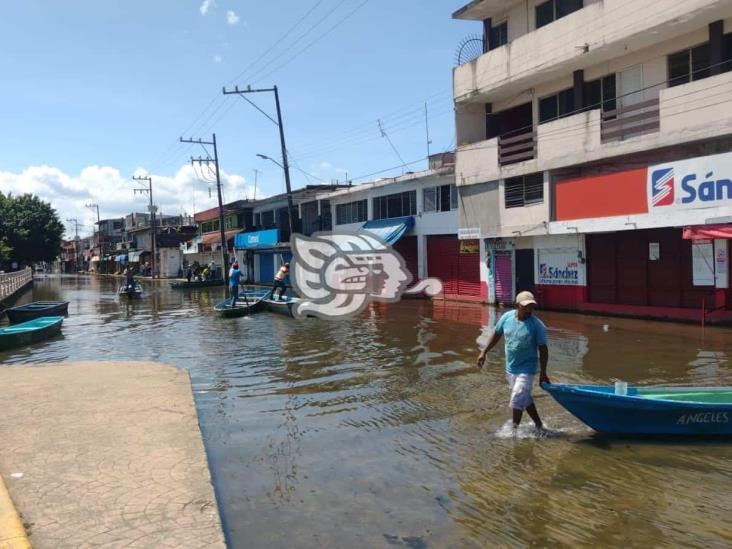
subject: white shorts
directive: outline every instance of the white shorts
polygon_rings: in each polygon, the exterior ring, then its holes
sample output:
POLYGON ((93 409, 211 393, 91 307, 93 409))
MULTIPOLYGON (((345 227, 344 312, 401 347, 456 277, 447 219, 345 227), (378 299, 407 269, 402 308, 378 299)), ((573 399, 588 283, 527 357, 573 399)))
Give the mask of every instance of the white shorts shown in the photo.
POLYGON ((506 375, 509 387, 511 391, 509 406, 513 409, 517 409, 524 410, 533 404, 532 391, 535 374, 513 374, 507 373, 506 375))

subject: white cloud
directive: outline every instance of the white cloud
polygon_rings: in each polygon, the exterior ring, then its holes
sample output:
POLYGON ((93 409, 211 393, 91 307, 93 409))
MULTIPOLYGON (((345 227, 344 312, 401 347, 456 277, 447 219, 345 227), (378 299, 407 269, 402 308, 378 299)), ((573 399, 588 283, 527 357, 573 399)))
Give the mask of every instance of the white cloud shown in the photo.
POLYGON ((240 20, 240 16, 236 14, 233 10, 229 10, 226 14, 226 19, 228 24, 231 25, 236 25, 238 24, 240 20))
MULTIPOLYGON (((85 204, 98 203, 101 218, 121 217, 130 213, 147 211, 147 194, 133 193, 133 189, 146 186, 146 182, 138 182, 122 175, 118 169, 107 166, 89 166, 83 169, 77 177, 67 174, 57 168, 43 165, 28 167, 20 173, 0 172, 0 192, 17 194, 32 193, 49 203, 56 209, 61 220, 76 218, 84 226, 79 228, 81 237, 93 233, 96 211, 86 208, 85 204)), ((217 206, 217 196, 215 185, 211 185, 211 194, 206 182, 200 180, 201 171, 195 172, 191 165, 185 164, 172 177, 152 174, 154 198, 162 213, 174 215, 182 213, 190 214, 217 206)), ((221 177, 225 202, 229 202, 253 196, 253 190, 244 177, 222 171, 221 177)), ((147 170, 138 168, 134 171, 134 175, 147 175, 147 170)), ((67 225, 69 233, 72 229, 67 225)))
POLYGON ((213 59, 215 63, 219 64, 222 63, 223 58, 219 55, 215 55, 213 59))
POLYGON ((199 9, 201 14, 205 16, 208 12, 211 6, 215 4, 214 0, 203 0, 203 1, 199 9))

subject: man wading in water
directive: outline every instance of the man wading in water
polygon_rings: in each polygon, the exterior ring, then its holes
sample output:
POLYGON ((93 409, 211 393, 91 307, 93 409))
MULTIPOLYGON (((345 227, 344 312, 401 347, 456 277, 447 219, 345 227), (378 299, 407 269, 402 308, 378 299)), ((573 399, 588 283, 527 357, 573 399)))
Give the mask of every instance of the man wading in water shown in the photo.
POLYGON ((537 369, 537 362, 540 362, 540 383, 551 383, 546 373, 548 360, 547 337, 546 326, 533 313, 536 302, 532 292, 525 291, 519 293, 516 298, 516 309, 502 315, 487 346, 481 352, 477 361, 477 369, 482 369, 487 353, 500 342, 501 336, 505 336, 506 371, 508 383, 511 390, 510 403, 513 413, 513 427, 517 428, 521 421, 524 409, 533 420, 537 428, 541 429, 543 425, 532 399, 532 388, 537 369))

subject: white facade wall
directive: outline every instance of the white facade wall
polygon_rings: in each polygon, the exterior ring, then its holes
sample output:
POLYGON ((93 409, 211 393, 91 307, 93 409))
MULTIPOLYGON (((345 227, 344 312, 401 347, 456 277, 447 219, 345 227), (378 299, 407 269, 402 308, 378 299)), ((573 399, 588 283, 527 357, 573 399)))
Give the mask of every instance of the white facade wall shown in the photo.
MULTIPOLYGON (((629 2, 625 0, 604 0, 587 5, 582 9, 537 30, 533 24, 534 8, 528 10, 530 32, 454 70, 454 96, 457 102, 488 99, 492 101, 513 96, 517 93, 576 70, 620 57, 630 51, 636 51, 702 28, 712 21, 730 18, 730 4, 725 0, 657 0, 653 2, 629 2)), ((517 18, 516 24, 509 26, 516 34, 525 24, 518 6, 508 13, 509 21, 513 12, 517 18)), ((536 4, 531 0, 528 5, 536 4)))
POLYGON ((427 278, 427 235, 457 235, 459 221, 457 208, 447 212, 424 212, 424 202, 423 189, 438 186, 455 184, 454 175, 451 170, 443 170, 403 176, 392 181, 371 183, 354 187, 346 191, 340 191, 327 196, 331 203, 331 210, 333 217, 333 229, 337 231, 357 232, 365 222, 345 224, 338 224, 337 213, 337 205, 367 199, 367 208, 368 220, 373 220, 373 198, 415 190, 416 194, 416 215, 414 215, 414 228, 404 236, 416 236, 417 243, 418 269, 418 278, 427 278))

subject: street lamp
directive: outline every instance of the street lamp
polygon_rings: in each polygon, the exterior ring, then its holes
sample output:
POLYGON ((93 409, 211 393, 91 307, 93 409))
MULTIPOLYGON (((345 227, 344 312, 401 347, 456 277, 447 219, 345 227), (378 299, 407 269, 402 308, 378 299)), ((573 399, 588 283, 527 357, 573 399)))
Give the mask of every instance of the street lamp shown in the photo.
POLYGON ((277 161, 265 155, 257 153, 256 156, 266 160, 270 160, 271 161, 281 168, 284 169, 284 167, 277 161))

